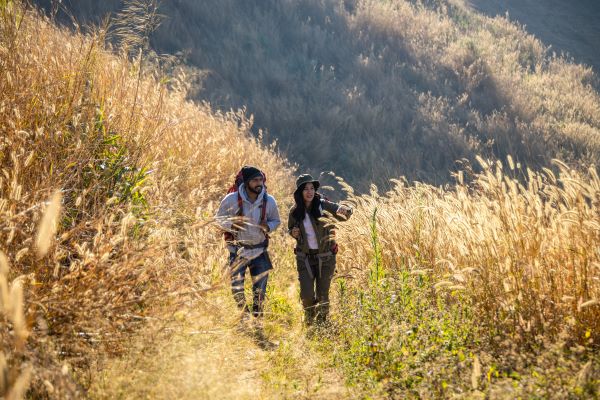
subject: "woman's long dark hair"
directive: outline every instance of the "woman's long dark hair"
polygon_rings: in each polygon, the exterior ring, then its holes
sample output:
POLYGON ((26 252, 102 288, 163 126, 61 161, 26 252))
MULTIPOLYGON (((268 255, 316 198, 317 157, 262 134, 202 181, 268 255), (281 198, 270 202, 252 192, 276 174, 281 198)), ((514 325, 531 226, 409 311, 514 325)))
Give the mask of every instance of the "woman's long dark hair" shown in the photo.
MULTIPOLYGON (((307 211, 305 207, 304 200, 302 196, 302 193, 306 184, 306 183, 298 188, 294 193, 294 198, 296 207, 292 214, 296 221, 301 222, 304 220, 307 211)), ((320 194, 315 192, 315 195, 311 203, 308 213, 316 220, 322 217, 320 204, 321 202, 321 198, 320 194)))

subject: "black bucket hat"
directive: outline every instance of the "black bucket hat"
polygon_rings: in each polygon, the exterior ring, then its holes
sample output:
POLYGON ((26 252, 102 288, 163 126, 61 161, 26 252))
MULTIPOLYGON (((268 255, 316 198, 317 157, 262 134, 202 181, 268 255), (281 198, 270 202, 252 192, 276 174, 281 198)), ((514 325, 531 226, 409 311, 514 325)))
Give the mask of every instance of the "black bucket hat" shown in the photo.
POLYGON ((299 191, 301 187, 307 183, 312 183, 314 186, 315 190, 319 189, 320 183, 319 181, 314 179, 310 174, 301 174, 296 180, 296 188, 295 192, 299 191))

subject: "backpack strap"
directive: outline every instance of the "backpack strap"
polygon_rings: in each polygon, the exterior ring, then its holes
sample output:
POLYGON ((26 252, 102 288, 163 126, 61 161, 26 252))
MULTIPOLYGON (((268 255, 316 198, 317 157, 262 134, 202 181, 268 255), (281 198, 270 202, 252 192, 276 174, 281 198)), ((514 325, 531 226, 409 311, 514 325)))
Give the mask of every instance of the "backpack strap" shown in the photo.
MULTIPOLYGON (((295 248, 296 259, 304 264, 304 268, 305 267, 310 278, 314 280, 314 275, 311 268, 309 260, 309 254, 306 254, 295 248)), ((324 260, 328 259, 335 254, 331 251, 322 253, 314 254, 310 254, 312 256, 318 258, 318 276, 321 277, 322 273, 322 267, 324 260)))
POLYGON ((237 198, 238 210, 236 214, 238 216, 244 216, 243 209, 243 200, 238 190, 237 193, 237 198))
POLYGON ((262 223, 266 223, 266 216, 267 202, 268 200, 267 195, 268 194, 264 193, 263 198, 263 202, 261 211, 261 215, 260 222, 262 223))
MULTIPOLYGON (((238 226, 234 224, 229 232, 224 232, 224 239, 228 244, 233 245, 235 241, 235 236, 238 230, 238 226)), ((243 217, 243 201, 239 192, 240 191, 236 191, 237 195, 238 211, 236 212, 236 216, 241 217, 243 217)))
MULTIPOLYGON (((263 195, 263 202, 261 212, 261 217, 260 222, 266 224, 267 222, 266 213, 268 197, 266 191, 263 195)), ((268 247, 269 241, 270 238, 268 233, 265 232, 266 241, 265 239, 266 246, 264 247, 268 247)))

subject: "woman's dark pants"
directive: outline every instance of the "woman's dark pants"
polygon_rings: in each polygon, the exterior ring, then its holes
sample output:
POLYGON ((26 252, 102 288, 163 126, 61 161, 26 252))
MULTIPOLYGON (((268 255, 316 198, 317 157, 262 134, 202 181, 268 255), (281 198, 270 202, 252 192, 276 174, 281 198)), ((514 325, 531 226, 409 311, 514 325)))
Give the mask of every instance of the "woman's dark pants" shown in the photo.
POLYGON ((315 255, 307 255, 310 267, 310 273, 307 269, 307 266, 303 260, 297 260, 297 265, 300 287, 300 296, 305 312, 305 319, 307 324, 313 324, 315 321, 319 323, 325 322, 329 313, 329 292, 331 281, 333 277, 335 269, 335 256, 333 255, 322 259, 320 271, 319 270, 319 258, 315 255))

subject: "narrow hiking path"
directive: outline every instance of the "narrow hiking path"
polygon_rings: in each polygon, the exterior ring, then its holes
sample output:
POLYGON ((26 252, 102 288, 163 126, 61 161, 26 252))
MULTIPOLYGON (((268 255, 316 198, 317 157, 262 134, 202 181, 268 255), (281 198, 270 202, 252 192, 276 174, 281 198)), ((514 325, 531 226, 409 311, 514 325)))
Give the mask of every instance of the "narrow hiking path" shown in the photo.
POLYGON ((232 300, 227 287, 223 287, 203 298, 199 306, 181 308, 167 324, 153 323, 132 344, 128 353, 121 358, 110 360, 92 377, 90 397, 100 399, 112 398, 193 399, 346 399, 356 397, 345 385, 342 377, 333 369, 323 353, 315 348, 319 345, 319 332, 310 333, 302 326, 295 269, 290 269, 291 261, 276 260, 276 269, 272 274, 265 320, 261 327, 241 321, 239 313, 232 300))

